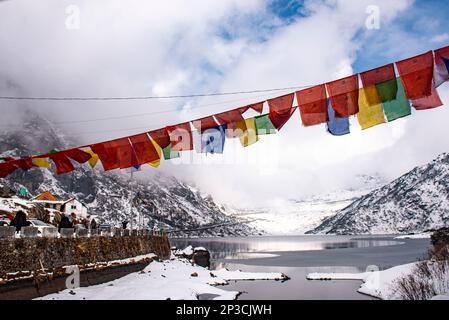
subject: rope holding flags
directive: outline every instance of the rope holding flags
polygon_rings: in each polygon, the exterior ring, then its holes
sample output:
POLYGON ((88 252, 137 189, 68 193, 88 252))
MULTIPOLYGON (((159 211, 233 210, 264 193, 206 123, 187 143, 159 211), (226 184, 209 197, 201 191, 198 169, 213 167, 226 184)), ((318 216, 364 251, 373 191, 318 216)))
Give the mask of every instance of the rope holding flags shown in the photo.
POLYGON ((367 129, 377 125, 411 115, 411 106, 416 110, 432 109, 443 105, 436 89, 449 79, 449 46, 442 48, 357 74, 273 98, 198 119, 139 134, 76 148, 61 151, 53 150, 46 154, 17 158, 6 157, 0 158, 0 178, 4 178, 19 169, 27 171, 33 168, 50 168, 50 161, 56 166, 56 175, 75 171, 74 161, 80 164, 88 163, 94 169, 100 160, 105 171, 139 167, 145 164, 155 167, 159 167, 162 157, 166 160, 178 158, 181 152, 196 149, 199 153, 223 154, 226 138, 238 138, 243 147, 247 147, 259 141, 261 135, 274 134, 283 128, 295 111, 299 108, 300 118, 305 127, 325 124, 329 133, 335 136, 350 134, 349 117, 355 115, 362 129, 367 129), (250 109, 260 115, 245 119, 244 114, 250 109), (199 139, 194 148, 193 137, 198 135, 199 139), (263 114, 264 105, 268 106, 269 113, 263 114), (363 86, 359 88, 359 76, 363 86))

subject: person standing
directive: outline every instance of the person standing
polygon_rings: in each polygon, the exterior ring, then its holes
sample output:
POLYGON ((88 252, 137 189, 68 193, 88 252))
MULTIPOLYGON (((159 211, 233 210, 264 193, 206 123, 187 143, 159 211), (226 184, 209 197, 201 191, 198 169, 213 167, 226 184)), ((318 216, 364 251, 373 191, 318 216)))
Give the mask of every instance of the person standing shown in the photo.
POLYGON ((10 226, 12 226, 16 227, 16 232, 18 232, 20 231, 22 227, 29 226, 30 224, 30 223, 27 219, 25 212, 21 210, 19 210, 16 214, 13 220, 11 221, 10 226))

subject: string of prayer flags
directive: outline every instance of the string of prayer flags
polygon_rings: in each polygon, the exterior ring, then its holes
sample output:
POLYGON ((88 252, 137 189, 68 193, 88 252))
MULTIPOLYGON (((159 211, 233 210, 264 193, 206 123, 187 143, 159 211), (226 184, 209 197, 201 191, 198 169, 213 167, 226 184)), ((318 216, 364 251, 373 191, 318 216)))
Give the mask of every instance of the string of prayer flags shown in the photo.
POLYGON ((388 122, 390 122, 403 117, 409 116, 411 113, 411 108, 409 100, 406 97, 404 88, 400 79, 398 77, 396 80, 398 89, 396 99, 391 101, 382 102, 384 113, 386 117, 388 122))
POLYGON ((449 80, 449 46, 442 48, 435 50, 434 55, 434 63, 435 61, 434 68, 434 84, 437 89, 440 85, 449 80))
POLYGON ((301 119, 304 126, 310 126, 319 124, 326 123, 328 119, 327 108, 327 102, 326 89, 324 84, 316 86, 296 92, 296 95, 300 112, 301 119))
POLYGON ((291 117, 294 112, 296 108, 291 107, 293 106, 294 94, 292 93, 283 96, 268 100, 269 110, 269 116, 270 120, 277 130, 280 130, 291 117))
POLYGON ((357 118, 362 130, 384 123, 385 123, 385 117, 383 111, 383 107, 375 85, 371 85, 360 89, 359 94, 359 111, 357 114, 357 118))
POLYGON ((177 151, 186 151, 193 150, 193 139, 190 125, 189 121, 181 124, 166 127, 168 133, 170 137, 171 145, 172 150, 177 151))
POLYGON ((145 134, 140 134, 132 136, 129 138, 136 156, 138 165, 143 165, 143 164, 152 162, 160 159, 160 156, 155 148, 153 143, 150 139, 147 133, 143 133, 145 134))
POLYGON ((255 143, 259 140, 257 133, 256 125, 255 122, 255 118, 248 118, 250 119, 245 119, 245 122, 247 129, 243 135, 239 137, 241 143, 243 147, 246 147, 255 143))
POLYGON ((265 135, 278 133, 275 127, 271 121, 269 117, 269 113, 264 115, 257 116, 255 117, 255 121, 256 131, 257 135, 265 135))
POLYGON ((434 60, 432 51, 410 58, 397 62, 396 63, 397 68, 405 90, 406 96, 409 100, 418 99, 431 95, 432 87, 433 74, 434 60))
POLYGON ((225 134, 227 126, 226 123, 222 125, 208 129, 201 134, 201 153, 222 154, 224 149, 225 141, 225 134))
POLYGON ((91 150, 87 149, 88 150, 83 150, 87 153, 91 155, 91 157, 88 161, 89 164, 91 168, 95 168, 96 164, 98 163, 99 159, 98 155, 91 150))
POLYGON ((417 110, 424 110, 436 108, 442 106, 443 104, 437 91, 433 85, 432 88, 431 95, 429 96, 417 99, 411 101, 412 106, 417 110))
POLYGON ((350 133, 350 127, 349 120, 348 118, 336 117, 335 112, 332 106, 330 99, 328 99, 328 115, 329 119, 327 123, 327 126, 328 132, 335 136, 340 136, 345 135, 350 133))
POLYGON ((331 82, 325 84, 328 91, 332 106, 335 112, 335 116, 344 118, 353 115, 357 114, 358 110, 359 84, 358 75, 353 75, 348 77, 331 82))

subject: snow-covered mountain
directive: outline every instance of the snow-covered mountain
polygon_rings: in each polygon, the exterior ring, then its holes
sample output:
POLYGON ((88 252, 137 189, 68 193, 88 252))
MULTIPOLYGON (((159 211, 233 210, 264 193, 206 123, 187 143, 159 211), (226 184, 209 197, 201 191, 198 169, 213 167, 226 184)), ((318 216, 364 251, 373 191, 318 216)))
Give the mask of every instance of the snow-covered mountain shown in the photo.
POLYGON ((312 232, 316 233, 355 234, 381 234, 421 232, 427 229, 431 229, 449 225, 449 153, 444 153, 428 164, 416 168, 392 182, 358 199, 334 216, 327 219, 312 232))
MULTIPOLYGON (((36 195, 45 191, 49 191, 63 198, 74 196, 87 205, 90 214, 98 215, 104 222, 118 224, 124 220, 129 220, 131 208, 131 199, 134 199, 133 216, 136 224, 137 216, 146 222, 150 219, 173 229, 192 229, 216 225, 222 225, 217 228, 205 229, 195 232, 188 232, 189 236, 226 235, 246 235, 256 233, 255 230, 241 223, 239 219, 229 214, 209 196, 205 196, 196 188, 173 177, 162 174, 156 174, 150 179, 130 182, 129 173, 117 172, 104 172, 101 168, 93 170, 86 164, 81 166, 71 173, 58 176, 46 169, 35 169, 25 172, 18 170, 13 174, 5 179, 0 179, 0 184, 9 187, 17 193, 22 186, 26 187, 31 195, 36 195)), ((63 135, 53 128, 51 124, 38 115, 30 114, 21 128, 14 131, 0 132, 0 156, 21 156, 46 152, 51 148, 63 149, 67 147, 67 143, 63 135)))
POLYGON ((370 192, 386 183, 386 181, 378 175, 370 176, 366 175, 355 176, 354 183, 357 187, 334 191, 326 194, 317 195, 298 200, 273 199, 271 207, 249 208, 240 209, 234 208, 228 210, 241 217, 247 219, 249 225, 272 235, 293 235, 304 234, 320 225, 325 219, 333 216, 340 210, 348 206, 357 198, 370 192))

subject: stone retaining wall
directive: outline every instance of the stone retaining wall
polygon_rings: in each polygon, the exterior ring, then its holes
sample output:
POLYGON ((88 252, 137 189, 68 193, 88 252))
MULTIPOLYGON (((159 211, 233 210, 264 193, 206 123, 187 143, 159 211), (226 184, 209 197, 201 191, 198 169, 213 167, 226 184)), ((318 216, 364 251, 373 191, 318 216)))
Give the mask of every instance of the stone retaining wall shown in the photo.
POLYGON ((0 279, 6 274, 21 271, 31 271, 43 269, 55 269, 70 265, 85 265, 93 263, 125 259, 154 252, 160 259, 166 259, 170 257, 170 244, 167 236, 147 236, 113 237, 102 237, 98 236, 87 238, 36 238, 4 239, 0 240, 0 279))

